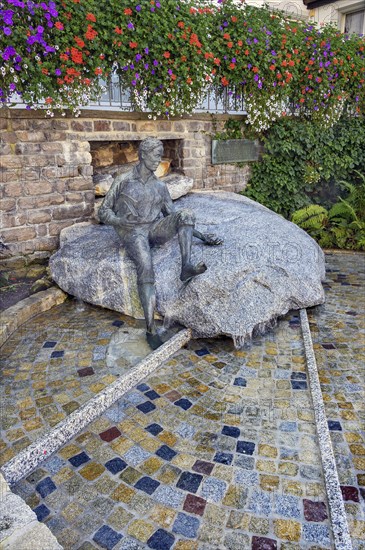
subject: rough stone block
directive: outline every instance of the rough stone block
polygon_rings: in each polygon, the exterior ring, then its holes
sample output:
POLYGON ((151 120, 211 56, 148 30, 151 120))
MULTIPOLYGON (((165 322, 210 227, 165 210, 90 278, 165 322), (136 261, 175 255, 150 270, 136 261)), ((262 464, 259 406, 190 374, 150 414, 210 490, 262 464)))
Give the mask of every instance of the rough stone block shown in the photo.
POLYGON ((36 224, 49 222, 51 219, 51 212, 48 208, 47 210, 38 210, 28 211, 28 222, 32 224, 36 224))
POLYGON ((6 197, 18 197, 22 195, 23 191, 23 187, 21 183, 17 182, 9 182, 11 183, 6 183, 4 186, 4 193, 6 197))
POLYGON ((33 155, 39 153, 41 150, 41 146, 39 143, 29 142, 31 143, 27 143, 21 142, 23 143, 18 143, 15 148, 15 153, 19 155, 33 155))
POLYGON ((72 120, 71 123, 71 130, 79 132, 91 132, 93 129, 92 122, 90 121, 84 121, 80 120, 76 121, 72 120))
POLYGON ((8 212, 14 209, 16 205, 16 203, 15 199, 11 198, 5 198, 0 200, 0 210, 3 211, 8 212))
POLYGON ((3 155, 0 159, 0 167, 3 168, 8 168, 12 169, 13 168, 17 168, 22 166, 21 157, 17 155, 7 154, 9 155, 3 155))
POLYGON ((94 127, 94 131, 98 132, 101 131, 110 131, 111 129, 111 122, 106 120, 96 120, 98 121, 94 121, 93 125, 94 127))
POLYGON ((15 134, 15 139, 14 143, 17 142, 37 142, 41 143, 45 140, 45 136, 44 132, 38 131, 33 131, 33 132, 26 130, 22 131, 17 131, 15 134))
POLYGON ((25 194, 30 195, 37 195, 48 194, 52 192, 53 188, 52 184, 47 181, 42 180, 44 181, 28 182, 24 184, 24 188, 25 194))
POLYGON ((36 230, 32 227, 18 227, 20 228, 6 229, 2 230, 2 235, 5 242, 13 242, 26 241, 32 239, 36 237, 36 230))
POLYGON ((113 130, 116 131, 127 131, 129 132, 131 130, 129 122, 119 121, 114 121, 113 124, 113 130))
POLYGON ((93 189, 93 184, 92 179, 89 175, 84 177, 77 177, 71 178, 66 182, 67 184, 67 189, 70 191, 84 191, 93 189))
POLYGON ((44 195, 25 197, 21 197, 18 201, 19 208, 25 208, 23 209, 34 208, 41 208, 54 205, 59 205, 65 202, 65 199, 63 195, 56 193, 52 193, 48 195, 44 195))

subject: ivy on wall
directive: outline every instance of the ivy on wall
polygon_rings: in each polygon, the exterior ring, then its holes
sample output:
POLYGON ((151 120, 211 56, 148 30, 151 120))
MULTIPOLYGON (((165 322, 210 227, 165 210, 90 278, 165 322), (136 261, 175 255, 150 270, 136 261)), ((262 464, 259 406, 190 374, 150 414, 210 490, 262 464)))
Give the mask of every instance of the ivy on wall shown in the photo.
POLYGON ((294 117, 279 120, 272 126, 263 139, 265 151, 260 162, 253 164, 251 177, 244 194, 286 217, 290 217, 294 211, 312 203, 331 208, 341 193, 340 180, 353 181, 355 169, 365 175, 365 126, 362 118, 342 117, 337 124, 329 128, 324 128, 310 120, 299 120, 294 117))

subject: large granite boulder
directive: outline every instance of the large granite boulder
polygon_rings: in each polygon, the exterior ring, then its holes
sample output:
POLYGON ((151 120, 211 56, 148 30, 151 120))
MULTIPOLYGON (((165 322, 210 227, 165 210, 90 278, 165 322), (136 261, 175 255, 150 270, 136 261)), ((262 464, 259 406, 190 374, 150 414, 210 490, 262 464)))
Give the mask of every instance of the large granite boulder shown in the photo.
MULTIPOLYGON (((196 213, 198 231, 216 233, 224 239, 224 245, 213 247, 206 246, 195 238, 191 256, 194 262, 204 261, 208 267, 207 271, 184 285, 179 279, 181 263, 177 237, 152 252, 156 277, 157 309, 168 323, 175 321, 192 329, 195 337, 211 337, 224 334, 231 336, 238 346, 257 328, 261 328, 289 310, 312 306, 324 302, 324 293, 321 282, 325 278, 324 255, 313 239, 295 225, 250 199, 231 193, 193 193, 178 200, 175 204, 178 209, 189 208, 196 213)), ((142 314, 136 288, 136 276, 134 264, 126 255, 113 228, 101 225, 78 225, 63 230, 61 237, 61 249, 49 260, 53 278, 63 290, 85 301, 141 318, 142 314)))

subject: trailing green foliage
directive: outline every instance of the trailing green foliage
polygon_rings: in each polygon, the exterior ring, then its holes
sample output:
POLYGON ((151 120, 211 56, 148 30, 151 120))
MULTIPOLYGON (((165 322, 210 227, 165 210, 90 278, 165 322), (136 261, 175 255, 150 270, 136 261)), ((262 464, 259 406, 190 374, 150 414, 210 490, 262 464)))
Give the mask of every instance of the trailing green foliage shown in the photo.
POLYGON ((329 210, 319 205, 310 205, 294 212, 292 216, 292 221, 305 230, 325 248, 335 247, 340 248, 358 250, 365 250, 365 176, 356 170, 357 179, 355 183, 341 182, 341 185, 349 192, 345 198, 339 197, 339 202, 335 203, 329 210))
POLYGON ((282 119, 274 123, 264 138, 264 154, 260 162, 253 164, 251 178, 244 194, 284 216, 289 218, 294 211, 313 203, 329 208, 336 202, 338 195, 342 195, 345 187, 340 180, 347 180, 352 185, 356 169, 365 174, 365 122, 363 117, 343 117, 337 124, 330 128, 325 128, 310 120, 300 120, 294 117, 282 119))

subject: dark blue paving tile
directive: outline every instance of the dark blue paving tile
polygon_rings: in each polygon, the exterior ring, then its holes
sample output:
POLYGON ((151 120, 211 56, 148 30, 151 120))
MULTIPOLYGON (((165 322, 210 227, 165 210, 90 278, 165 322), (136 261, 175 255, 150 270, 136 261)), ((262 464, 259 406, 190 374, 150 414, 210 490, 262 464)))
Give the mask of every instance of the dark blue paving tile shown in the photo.
POLYGON ((92 367, 85 367, 77 370, 79 376, 82 377, 91 376, 95 374, 95 373, 92 367))
POLYGON ((37 517, 38 521, 42 521, 50 514, 50 510, 43 504, 42 504, 38 506, 32 511, 34 511, 37 517))
POLYGON ((192 402, 185 398, 183 398, 178 400, 173 403, 177 406, 181 407, 183 410, 187 410, 192 406, 192 402))
POLYGON ((140 479, 139 479, 135 485, 135 488, 143 491, 150 495, 155 491, 160 484, 161 483, 147 476, 145 476, 140 479))
POLYGON ((104 525, 94 534, 93 539, 99 546, 108 550, 112 550, 116 545, 123 537, 121 534, 114 531, 110 526, 104 525))
POLYGON ((127 463, 125 461, 118 457, 112 459, 105 463, 105 467, 113 474, 119 473, 127 467, 127 463))
POLYGON ((144 383, 142 383, 137 386, 137 389, 142 392, 148 391, 150 388, 151 387, 144 383))
POLYGON ((303 390, 307 389, 307 382, 303 380, 291 380, 292 389, 295 390, 303 390))
POLYGON ((239 453, 247 455, 253 455, 255 448, 255 443, 246 441, 237 441, 236 450, 239 453))
POLYGON ((156 409, 156 407, 151 401, 147 401, 137 406, 138 409, 145 414, 149 413, 150 412, 155 409, 156 409))
POLYGON ((69 461, 74 467, 78 467, 83 464, 89 461, 91 459, 90 458, 84 451, 80 453, 70 458, 69 457, 69 461))
POLYGON ((161 396, 154 390, 150 390, 145 393, 145 396, 151 400, 153 400, 158 398, 161 396))
POLYGON ((186 471, 181 474, 176 486, 177 487, 184 490, 192 493, 196 493, 203 478, 203 476, 199 474, 195 474, 186 471))
POLYGON ((170 461, 177 453, 167 445, 163 445, 156 451, 156 455, 165 460, 170 461))
POLYGON ((55 351, 51 353, 51 358, 60 358, 64 356, 64 351, 55 351))
POLYGON ((39 482, 36 486, 35 488, 42 498, 46 497, 48 495, 54 491, 56 490, 56 486, 53 481, 50 477, 47 477, 39 482))
POLYGON ((57 344, 57 342, 55 341, 46 341, 43 346, 43 348, 54 348, 57 344))
POLYGON ((332 343, 323 343, 321 344, 323 348, 327 350, 336 349, 336 346, 332 343))
POLYGON ((329 430, 334 431, 342 431, 342 427, 340 421, 328 420, 328 426, 329 430))
POLYGON ((232 463, 233 458, 233 454, 225 452, 217 452, 215 455, 213 460, 216 462, 224 464, 229 465, 232 463))
POLYGON ((195 517, 179 512, 175 521, 173 525, 172 531, 175 533, 191 539, 197 537, 197 532, 200 525, 200 521, 195 517))
POLYGON ((291 376, 291 380, 306 380, 307 378, 307 377, 306 373, 302 372, 300 372, 294 371, 296 372, 292 372, 291 376))
POLYGON ((175 542, 175 536, 162 529, 158 529, 148 540, 147 543, 148 547, 154 550, 169 550, 175 542))
POLYGON ((221 433, 224 435, 230 436, 231 437, 238 438, 240 435, 240 429, 236 427, 230 426, 224 426, 221 433))
POLYGON ((163 432, 163 428, 159 425, 155 423, 154 423, 152 424, 151 424, 145 428, 147 431, 153 435, 158 435, 162 430, 163 432))
POLYGON ((247 384, 246 379, 245 379, 242 377, 236 377, 233 384, 234 385, 242 387, 246 387, 247 384))
POLYGON ((112 326, 120 327, 124 325, 125 324, 124 321, 120 320, 115 320, 112 324, 112 326))
POLYGON ((205 355, 208 355, 210 353, 208 349, 207 348, 203 348, 195 351, 196 355, 200 356, 201 357, 205 355))

